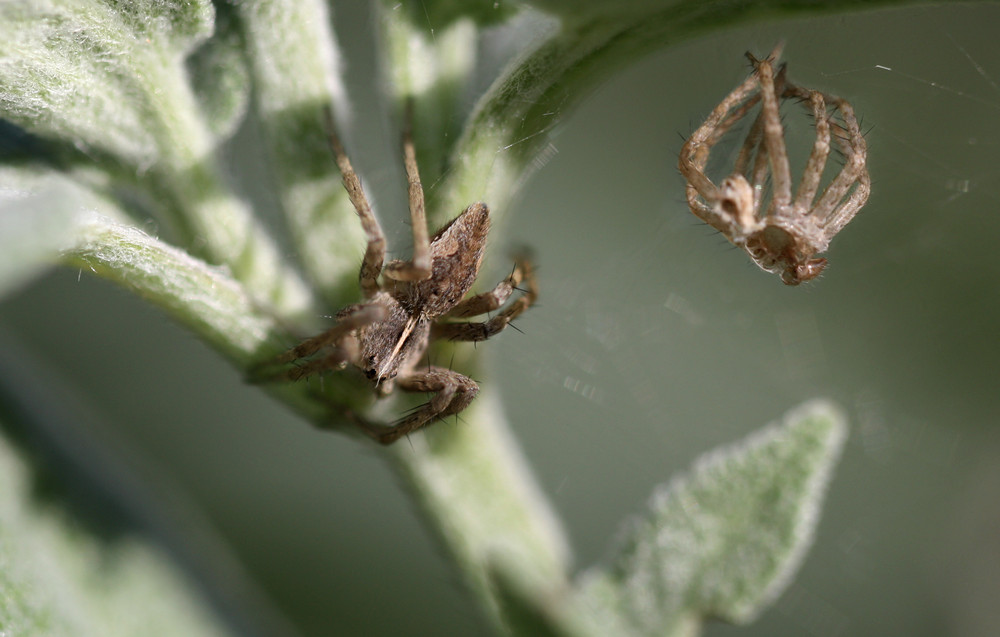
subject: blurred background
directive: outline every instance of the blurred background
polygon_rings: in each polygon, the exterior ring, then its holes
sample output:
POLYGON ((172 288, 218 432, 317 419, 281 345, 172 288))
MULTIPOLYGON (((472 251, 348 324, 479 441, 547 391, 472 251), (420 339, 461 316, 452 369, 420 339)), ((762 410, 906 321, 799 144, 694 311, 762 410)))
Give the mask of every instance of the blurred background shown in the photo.
MULTIPOLYGON (((787 592, 750 628, 710 625, 707 635, 995 635, 1000 633, 1000 307, 1000 46, 996 43, 1000 6, 953 4, 758 23, 672 44, 620 71, 566 118, 552 137, 546 164, 522 191, 492 242, 487 281, 505 276, 510 246, 530 244, 539 256, 542 301, 511 330, 482 348, 490 373, 483 381, 500 386, 510 421, 541 484, 564 522, 580 569, 602 559, 623 518, 642 509, 653 488, 712 448, 738 440, 804 400, 825 395, 848 411, 852 432, 826 501, 815 544, 787 592), (782 39, 792 81, 850 99, 868 132, 872 196, 863 212, 833 241, 824 277, 799 289, 784 286, 688 213, 675 161, 683 139, 747 73, 744 50, 764 54, 782 39)), ((33 381, 38 398, 90 417, 61 425, 86 438, 104 441, 139 472, 170 484, 226 543, 252 579, 303 635, 482 634, 488 626, 375 449, 340 436, 317 432, 241 380, 240 374, 154 308, 89 274, 60 268, 0 303, 0 335, 8 359, 46 370, 33 381)), ((410 242, 392 124, 362 108, 372 95, 373 48, 367 2, 334 4, 359 124, 352 135, 361 172, 383 203, 379 213, 392 244, 406 251, 410 242)), ((805 127, 788 135, 803 158, 812 139, 805 127)), ((253 139, 239 139, 228 152, 241 157, 253 139)))

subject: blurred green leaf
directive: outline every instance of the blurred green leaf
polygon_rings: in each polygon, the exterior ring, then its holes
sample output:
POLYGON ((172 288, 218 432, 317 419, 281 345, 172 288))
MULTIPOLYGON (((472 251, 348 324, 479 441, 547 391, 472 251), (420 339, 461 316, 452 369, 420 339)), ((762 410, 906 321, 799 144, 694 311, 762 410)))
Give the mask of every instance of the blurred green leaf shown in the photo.
POLYGON ((96 157, 112 158, 136 169, 146 168, 157 160, 171 103, 163 100, 164 69, 179 62, 188 51, 211 32, 214 13, 209 2, 200 0, 182 3, 151 1, 103 3, 66 0, 16 0, 0 3, 0 85, 0 115, 36 134, 57 139, 67 139, 96 157))
POLYGON ((254 87, 253 95, 264 135, 268 159, 287 225, 297 249, 297 256, 313 286, 335 307, 357 299, 357 266, 365 244, 365 236, 337 172, 329 146, 323 109, 332 105, 343 119, 347 112, 338 64, 340 53, 330 22, 327 4, 321 0, 259 0, 234 4, 232 11, 243 40, 254 87))
POLYGON ((674 479, 653 496, 648 514, 632 523, 618 546, 611 570, 589 572, 584 579, 584 597, 597 607, 613 608, 642 635, 687 634, 704 618, 717 618, 745 624, 780 593, 796 571, 813 537, 824 491, 846 435, 846 426, 840 412, 828 403, 816 401, 790 412, 782 423, 769 426, 730 448, 713 451, 700 459, 689 474, 674 479))
POLYGON ((387 3, 387 8, 411 23, 414 28, 422 30, 432 37, 440 31, 451 27, 454 22, 468 20, 474 22, 477 26, 484 27, 498 23, 510 17, 521 6, 520 2, 508 0, 501 1, 495 0, 423 0, 419 2, 387 3))
MULTIPOLYGON (((208 1, 174 2, 155 0, 113 3, 61 0, 30 2, 18 0, 0 5, 0 116, 50 144, 52 165, 62 170, 75 163, 77 177, 117 199, 126 188, 142 191, 125 205, 131 208, 140 197, 158 219, 163 232, 214 264, 225 264, 255 297, 291 314, 303 312, 311 302, 310 295, 295 272, 284 264, 271 238, 225 181, 214 155, 218 143, 209 124, 220 129, 233 126, 240 111, 240 92, 246 92, 246 80, 232 83, 228 106, 218 92, 208 98, 217 108, 206 117, 194 93, 185 63, 188 54, 213 31, 215 12, 208 1)), ((241 67, 230 51, 224 76, 235 77, 241 67)))
POLYGON ((100 540, 54 508, 42 507, 31 495, 32 485, 29 469, 4 436, 0 436, 0 567, 0 630, 6 635, 44 635, 48 637, 104 637, 145 635, 210 636, 231 634, 205 604, 191 594, 192 585, 160 551, 137 536, 118 537, 113 540, 100 540))
POLYGON ((231 136, 242 120, 248 107, 250 95, 250 75, 245 57, 244 44, 230 11, 220 11, 217 16, 214 34, 192 53, 185 63, 195 92, 212 133, 219 139, 225 139, 231 136))
POLYGON ((244 288, 222 268, 211 266, 184 251, 169 245, 123 221, 125 217, 115 205, 76 183, 51 171, 17 167, 0 167, 0 294, 12 289, 46 267, 59 263, 73 265, 115 281, 167 311, 229 358, 244 364, 267 342, 274 327, 272 320, 263 316, 244 288))
POLYGON ((10 179, 14 171, 0 169, 0 181, 6 196, 0 199, 0 298, 12 292, 55 263, 60 250, 73 241, 76 231, 74 207, 71 203, 72 194, 68 188, 53 189, 43 192, 17 191, 10 179))

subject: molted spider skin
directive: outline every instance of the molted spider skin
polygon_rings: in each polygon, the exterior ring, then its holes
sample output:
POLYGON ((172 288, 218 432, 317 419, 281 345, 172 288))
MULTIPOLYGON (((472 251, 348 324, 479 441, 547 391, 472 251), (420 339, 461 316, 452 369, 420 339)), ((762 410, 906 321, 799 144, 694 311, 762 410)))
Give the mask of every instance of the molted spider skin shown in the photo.
POLYGON ((755 71, 721 102, 683 145, 678 166, 686 181, 686 195, 691 212, 723 234, 733 244, 744 249, 762 270, 778 274, 786 285, 795 285, 818 278, 827 265, 826 259, 814 256, 826 250, 831 240, 865 205, 870 191, 870 178, 866 168, 867 147, 850 104, 841 98, 796 86, 787 80, 784 65, 776 73, 774 67, 781 52, 781 44, 763 61, 747 53, 755 71), (794 197, 779 107, 782 99, 796 99, 810 110, 816 132, 814 145, 794 197), (749 115, 758 102, 761 106, 738 155, 734 172, 716 186, 704 173, 712 147, 739 121, 749 115), (820 194, 818 190, 833 141, 844 156, 844 166, 820 194))

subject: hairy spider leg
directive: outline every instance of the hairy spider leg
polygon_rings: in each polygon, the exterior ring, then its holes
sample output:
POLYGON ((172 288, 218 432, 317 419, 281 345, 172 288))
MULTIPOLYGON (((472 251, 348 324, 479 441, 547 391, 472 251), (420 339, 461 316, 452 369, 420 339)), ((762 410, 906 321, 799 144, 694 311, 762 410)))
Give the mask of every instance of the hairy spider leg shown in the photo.
POLYGON ((820 198, 815 207, 814 213, 822 218, 826 235, 831 238, 844 227, 867 201, 870 191, 870 178, 866 166, 867 147, 854 113, 853 107, 843 99, 829 96, 826 98, 835 105, 846 128, 835 125, 835 138, 847 157, 844 167, 820 198), (842 205, 836 207, 843 199, 857 181, 854 191, 842 205), (840 134, 842 130, 846 135, 840 134))
MULTIPOLYGON (((764 137, 764 114, 762 109, 753 122, 735 163, 734 173, 746 176, 753 191, 752 215, 755 222, 762 218, 761 212, 764 196, 766 192, 769 167, 769 155, 764 137), (747 168, 752 156, 754 165, 748 172, 747 168)), ((786 66, 782 64, 774 81, 776 93, 781 94, 784 89, 786 81, 786 66)), ((763 97, 759 91, 749 102, 756 104, 763 97)), ((740 116, 746 115, 747 108, 740 116)), ((773 61, 775 53, 772 53, 771 57, 773 61)))
POLYGON ((819 185, 828 157, 830 149, 830 127, 826 111, 826 103, 822 93, 789 86, 793 92, 789 94, 809 100, 816 133, 816 139, 805 168, 802 180, 797 191, 794 206, 797 213, 804 214, 809 210, 818 191, 819 185))
POLYGON ((329 144, 341 173, 343 184, 358 215, 367 238, 367 246, 359 273, 359 284, 365 299, 372 299, 380 289, 378 278, 382 270, 386 248, 386 242, 384 234, 372 211, 370 204, 363 190, 360 180, 351 163, 336 132, 332 108, 328 104, 324 109, 329 144))
MULTIPOLYGON (((536 302, 538 297, 538 288, 533 265, 530 260, 523 256, 517 257, 514 271, 510 277, 498 285, 495 291, 517 280, 515 286, 523 280, 526 286, 525 293, 513 303, 488 321, 480 322, 436 323, 432 326, 432 338, 456 341, 476 342, 485 340, 497 334, 536 302)), ((494 292, 489 292, 469 299, 473 303, 479 303, 479 297, 488 296, 494 292)), ((471 311, 463 316, 475 316, 471 311)), ((485 311, 490 311, 488 307, 485 311)))
POLYGON ((768 211, 768 215, 774 212, 780 215, 785 214, 791 204, 791 180, 789 163, 784 140, 784 131, 780 116, 778 99, 775 90, 775 82, 771 56, 758 62, 751 54, 747 55, 754 64, 761 89, 761 93, 764 143, 769 157, 772 179, 771 200, 768 211))
POLYGON ((695 192, 708 199, 716 186, 701 172, 707 159, 709 151, 722 135, 716 135, 720 125, 725 121, 731 126, 735 120, 727 119, 728 112, 741 103, 755 89, 757 82, 756 77, 751 75, 713 110, 705 121, 691 136, 683 146, 680 158, 680 171, 690 177, 689 192, 695 192))
MULTIPOLYGON (((721 198, 720 190, 704 173, 710 150, 733 125, 747 114, 762 98, 762 90, 751 96, 759 84, 759 66, 761 62, 748 55, 755 70, 713 110, 705 121, 691 136, 684 145, 680 154, 679 167, 687 182, 686 195, 689 206, 696 215, 711 226, 729 236, 737 234, 735 219, 719 212, 713 205, 721 198)), ((770 67, 780 56, 783 45, 779 44, 765 60, 770 67)), ((759 208, 759 188, 755 188, 755 202, 759 208)), ((783 82, 784 72, 783 67, 778 76, 783 82)), ((758 150, 758 161, 762 155, 758 150)))
POLYGON ((430 400, 391 427, 379 427, 358 419, 364 432, 382 444, 388 445, 403 437, 447 416, 457 414, 466 409, 479 392, 479 385, 471 379, 455 371, 435 366, 428 366, 397 379, 398 388, 408 392, 422 392, 434 394, 430 400))
POLYGON ((463 318, 476 316, 497 310, 505 303, 522 282, 525 269, 522 265, 525 257, 516 257, 514 268, 508 277, 496 285, 493 290, 475 295, 460 302, 444 316, 463 318))
POLYGON ((383 306, 375 304, 361 304, 341 313, 336 324, 319 335, 308 339, 278 356, 259 365, 251 373, 251 377, 260 382, 270 380, 289 379, 294 380, 329 369, 334 369, 357 358, 357 340, 350 336, 352 332, 369 324, 384 320, 387 313, 383 306), (269 373, 269 368, 312 356, 320 350, 331 345, 333 350, 327 355, 294 368, 274 373, 269 373))
POLYGON ((423 281, 432 277, 432 264, 425 208, 424 193, 419 175, 412 133, 413 101, 411 97, 406 101, 404 130, 402 136, 402 143, 404 154, 404 163, 408 186, 408 204, 411 220, 413 239, 413 255, 410 261, 395 260, 386 265, 383 271, 387 277, 400 281, 423 281))

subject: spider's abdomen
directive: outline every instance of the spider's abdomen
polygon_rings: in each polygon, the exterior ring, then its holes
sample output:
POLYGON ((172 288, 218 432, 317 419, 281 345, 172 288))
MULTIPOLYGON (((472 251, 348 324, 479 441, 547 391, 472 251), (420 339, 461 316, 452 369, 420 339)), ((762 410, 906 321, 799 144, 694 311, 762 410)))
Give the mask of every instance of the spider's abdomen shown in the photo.
POLYGON ((405 295, 396 295, 400 301, 432 319, 447 313, 464 297, 476 280, 483 257, 486 239, 490 226, 489 210, 485 204, 479 203, 470 206, 460 215, 438 231, 431 239, 430 250, 432 261, 432 275, 428 280, 415 282, 409 285, 405 295))

